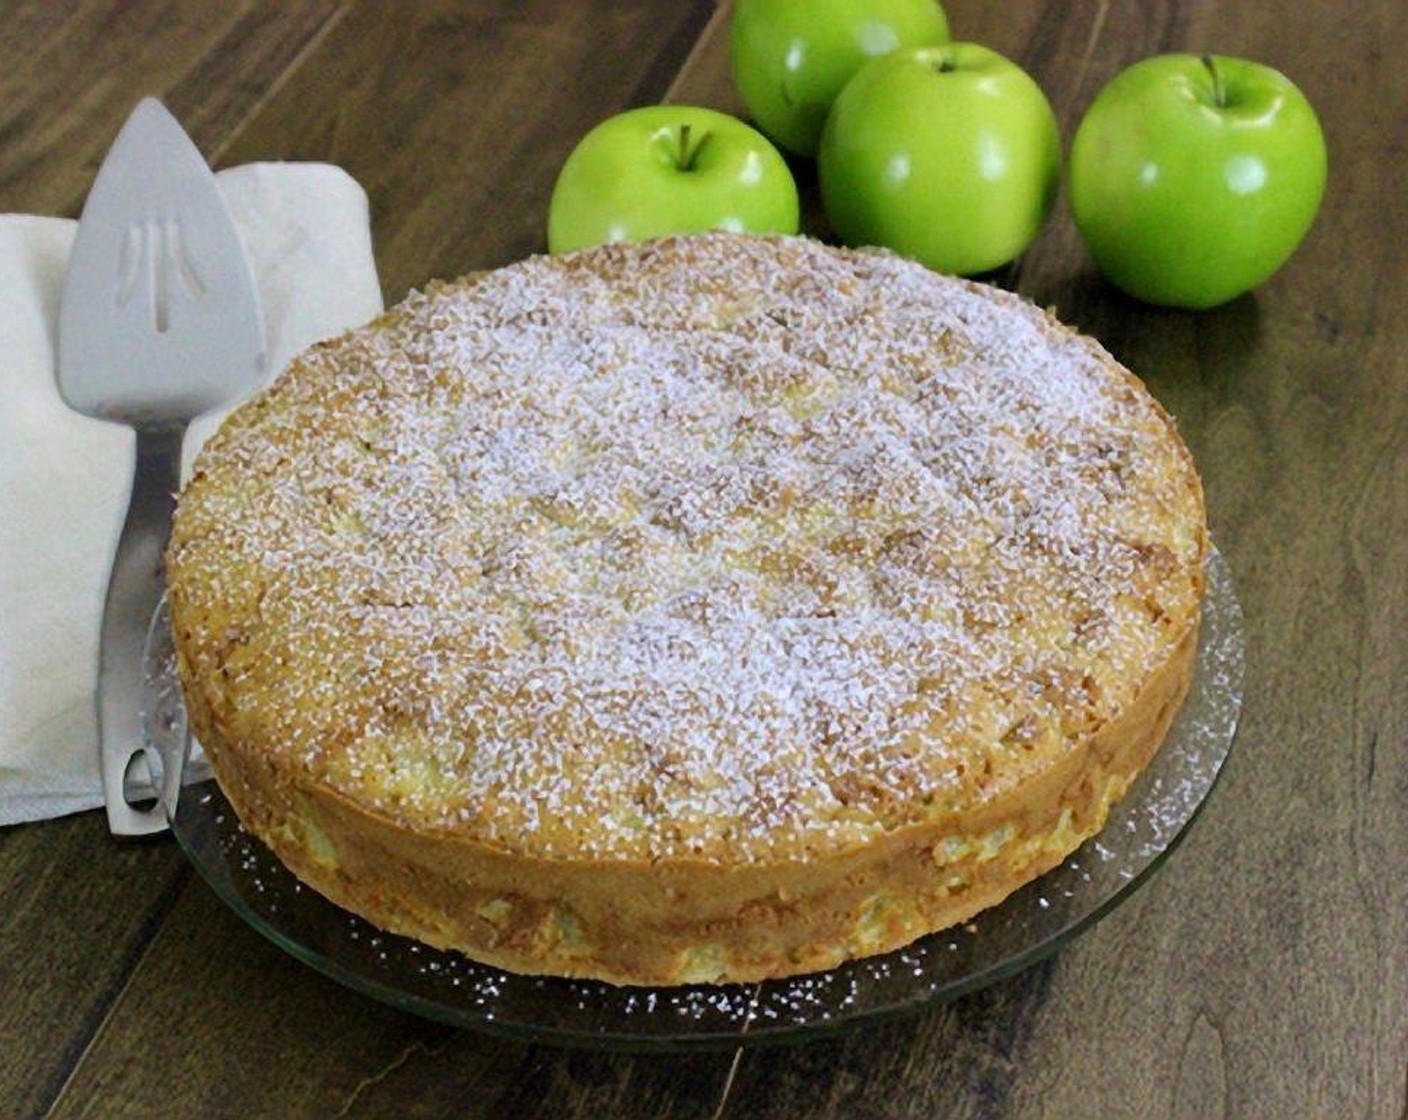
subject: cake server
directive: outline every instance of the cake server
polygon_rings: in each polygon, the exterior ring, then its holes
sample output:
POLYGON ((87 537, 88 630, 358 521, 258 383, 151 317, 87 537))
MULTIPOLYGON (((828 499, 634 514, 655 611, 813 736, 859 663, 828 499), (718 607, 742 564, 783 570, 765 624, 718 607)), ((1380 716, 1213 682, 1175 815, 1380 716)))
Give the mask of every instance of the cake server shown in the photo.
POLYGON ((60 395, 75 412, 131 426, 136 431, 136 463, 128 510, 113 562, 102 617, 96 705, 106 810, 112 834, 131 837, 161 831, 181 783, 180 765, 158 757, 145 760, 158 789, 156 805, 134 804, 124 793, 124 781, 144 755, 141 705, 143 643, 164 586, 164 558, 179 479, 183 435, 191 419, 253 388, 262 378, 266 363, 263 318, 253 275, 241 238, 208 164, 172 115, 154 98, 145 98, 133 110, 101 166, 85 204, 70 257, 60 305, 56 373, 60 395))

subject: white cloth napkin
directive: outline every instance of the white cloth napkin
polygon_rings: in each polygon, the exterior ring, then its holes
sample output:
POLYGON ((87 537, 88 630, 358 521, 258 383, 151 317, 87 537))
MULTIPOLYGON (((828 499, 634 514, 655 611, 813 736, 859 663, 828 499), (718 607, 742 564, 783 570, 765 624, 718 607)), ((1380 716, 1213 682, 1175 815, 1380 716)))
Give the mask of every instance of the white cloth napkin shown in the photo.
MULTIPOLYGON (((76 225, 72 220, 0 214, 0 825, 57 816, 102 804, 95 710, 98 641, 103 596, 133 477, 134 435, 124 427, 82 417, 65 408, 54 383, 54 339, 61 285, 76 225)), ((221 172, 217 176, 253 263, 265 315, 272 376, 304 347, 372 318, 383 307, 372 251, 367 199, 360 186, 339 168, 318 164, 253 164, 221 172)), ((223 412, 202 417, 189 430, 184 449, 185 466, 223 418, 223 412)))

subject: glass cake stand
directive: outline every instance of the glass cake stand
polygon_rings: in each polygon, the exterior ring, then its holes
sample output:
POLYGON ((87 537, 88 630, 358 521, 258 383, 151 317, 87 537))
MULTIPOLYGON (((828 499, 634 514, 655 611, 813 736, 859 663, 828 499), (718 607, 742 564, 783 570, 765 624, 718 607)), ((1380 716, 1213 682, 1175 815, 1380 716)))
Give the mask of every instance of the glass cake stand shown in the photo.
POLYGON ((189 740, 164 603, 154 618, 147 645, 144 711, 149 763, 158 776, 166 766, 181 766, 185 780, 174 805, 166 806, 174 835, 203 879, 250 925, 294 956, 354 990, 431 1019, 529 1039, 586 1046, 649 1049, 717 1048, 790 1039, 955 998, 1025 968, 1054 951, 1111 910, 1167 858, 1212 791, 1231 747, 1241 707, 1245 647, 1241 612, 1224 558, 1211 554, 1197 668, 1189 695, 1151 766, 1112 810, 1107 826, 1059 866, 963 926, 933 934, 890 954, 847 963, 830 971, 758 984, 638 988, 510 973, 379 930, 302 885, 261 842, 245 831, 189 740))

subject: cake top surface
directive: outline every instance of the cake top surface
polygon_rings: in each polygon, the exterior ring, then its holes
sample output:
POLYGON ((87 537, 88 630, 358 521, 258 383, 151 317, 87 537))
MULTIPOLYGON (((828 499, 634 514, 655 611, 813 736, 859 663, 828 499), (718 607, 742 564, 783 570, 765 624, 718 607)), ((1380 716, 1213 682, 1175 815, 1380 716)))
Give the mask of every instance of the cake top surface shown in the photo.
POLYGON ((266 392, 240 408, 204 450, 180 502, 169 559, 172 611, 188 672, 231 744, 276 754, 289 768, 407 826, 552 858, 764 859, 843 849, 886 829, 992 799, 1121 712, 1196 620, 1206 539, 1198 478, 1169 420, 1141 385, 1097 345, 1011 293, 938 275, 891 255, 833 249, 805 239, 711 234, 534 259, 418 293, 374 323, 307 352, 266 392))

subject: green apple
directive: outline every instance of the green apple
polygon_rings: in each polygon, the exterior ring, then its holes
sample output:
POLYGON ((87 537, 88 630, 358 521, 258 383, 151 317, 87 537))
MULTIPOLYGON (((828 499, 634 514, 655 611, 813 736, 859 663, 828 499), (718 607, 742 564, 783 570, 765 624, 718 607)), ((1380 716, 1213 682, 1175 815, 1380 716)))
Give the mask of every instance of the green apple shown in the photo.
POLYGON ((837 98, 823 132, 817 161, 823 208, 838 236, 849 245, 883 245, 939 271, 965 275, 986 271, 1011 261, 1032 241, 1050 211, 1060 176, 1060 137, 1054 113, 1039 86, 1018 65, 985 47, 967 42, 895 51, 862 67, 837 98))
POLYGON ((627 111, 602 121, 581 139, 559 172, 549 205, 548 248, 554 253, 611 242, 717 229, 739 232, 796 234, 800 222, 798 193, 791 171, 777 149, 760 133, 733 116, 705 108, 662 104, 627 111))
POLYGON ((797 154, 814 158, 825 118, 836 96, 854 73, 869 60, 899 48, 948 42, 949 30, 944 11, 935 0, 737 0, 730 25, 731 56, 735 87, 755 122, 778 144, 797 154))
POLYGON ((1231 57, 1172 54, 1143 59, 1118 75, 1094 99, 1076 131, 1069 161, 1069 193, 1076 224, 1098 266, 1114 284, 1137 298, 1157 304, 1198 309, 1222 304, 1260 284, 1285 262, 1311 227, 1325 190, 1327 155, 1322 129, 1309 102, 1289 79, 1267 66, 1231 57))

